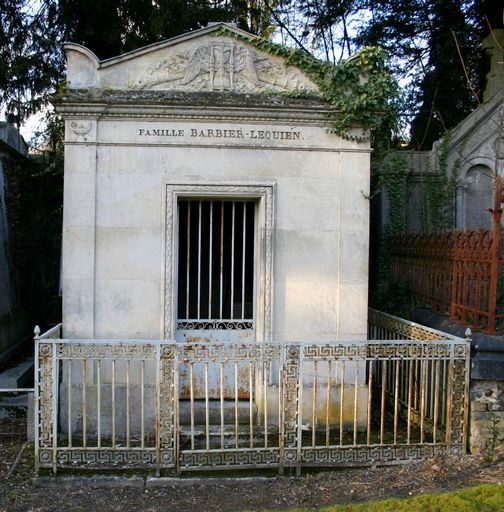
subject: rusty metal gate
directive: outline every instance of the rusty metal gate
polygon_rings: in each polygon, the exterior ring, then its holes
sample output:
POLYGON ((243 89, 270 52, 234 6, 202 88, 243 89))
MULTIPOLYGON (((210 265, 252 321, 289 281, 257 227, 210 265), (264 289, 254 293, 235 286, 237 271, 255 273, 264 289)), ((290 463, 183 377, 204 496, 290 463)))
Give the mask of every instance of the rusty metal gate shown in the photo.
POLYGON ((175 342, 130 340, 61 340, 58 327, 36 338, 37 361, 36 376, 36 470, 56 473, 59 468, 109 470, 140 468, 161 474, 220 469, 244 469, 273 468, 281 473, 306 467, 377 464, 412 460, 440 453, 464 453, 466 449, 469 363, 469 345, 466 340, 452 337, 376 312, 371 313, 373 341, 263 344, 254 343, 198 344, 183 345, 175 342), (188 368, 189 400, 179 400, 179 372, 181 365, 188 368), (203 380, 203 399, 197 399, 191 391, 196 374, 203 380), (209 369, 216 368, 217 399, 209 393, 209 369), (229 395, 224 395, 224 376, 227 372, 234 384, 229 395), (245 398, 238 385, 239 365, 247 369, 241 373, 246 386, 245 398))
MULTIPOLYGON (((180 198, 178 202, 178 257, 176 341, 187 346, 194 344, 226 342, 245 343, 255 342, 255 212, 256 202, 252 200, 180 198)), ((208 395, 212 399, 231 399, 237 384, 242 398, 247 398, 248 380, 248 366, 242 361, 237 361, 237 383, 229 367, 216 367, 210 360, 205 371, 193 372, 193 366, 182 364, 179 377, 180 381, 179 390, 182 399, 201 400, 208 395)))

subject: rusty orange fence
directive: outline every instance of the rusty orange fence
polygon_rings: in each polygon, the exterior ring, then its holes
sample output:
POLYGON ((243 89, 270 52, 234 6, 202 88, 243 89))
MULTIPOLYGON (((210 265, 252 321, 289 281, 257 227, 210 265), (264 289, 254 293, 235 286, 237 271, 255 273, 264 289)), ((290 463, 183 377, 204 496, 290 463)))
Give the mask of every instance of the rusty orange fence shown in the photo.
MULTIPOLYGON (((392 240, 391 253, 391 283, 405 282, 419 301, 430 306, 438 312, 450 315, 450 319, 460 321, 490 332, 495 332, 495 319, 504 315, 496 313, 496 295, 492 295, 492 274, 493 236, 488 230, 453 232, 427 235, 409 234, 397 236, 392 240)), ((502 260, 498 260, 498 265, 502 265, 502 260)))
POLYGON ((432 307, 435 311, 450 315, 450 319, 469 324, 490 334, 496 334, 496 322, 504 319, 504 314, 497 310, 499 299, 499 293, 503 294, 504 290, 499 290, 499 280, 502 276, 503 264, 501 242, 501 224, 503 191, 500 176, 496 181, 495 206, 489 211, 493 217, 493 230, 465 231, 430 234, 407 234, 395 236, 391 241, 391 271, 390 275, 392 283, 405 282, 419 301, 432 307))

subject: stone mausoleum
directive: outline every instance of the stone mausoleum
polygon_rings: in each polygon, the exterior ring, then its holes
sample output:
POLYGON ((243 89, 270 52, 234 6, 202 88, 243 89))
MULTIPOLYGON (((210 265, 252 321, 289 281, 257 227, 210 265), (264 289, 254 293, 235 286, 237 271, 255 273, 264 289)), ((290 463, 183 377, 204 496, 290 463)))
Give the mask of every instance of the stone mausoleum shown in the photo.
MULTIPOLYGON (((62 285, 63 295, 63 335, 64 339, 173 340, 184 343, 367 340, 367 323, 370 144, 348 140, 331 132, 328 116, 330 108, 304 71, 285 64, 283 58, 265 53, 253 45, 254 36, 228 25, 217 24, 101 62, 90 50, 76 44, 66 44, 68 92, 56 104, 65 121, 65 170, 62 285)), ((237 377, 211 370, 205 385, 202 375, 189 376, 187 369, 180 374, 180 399, 250 398, 246 365, 237 369, 237 377)), ((62 428, 79 429, 79 417, 68 418, 82 401, 77 383, 75 407, 66 407, 66 392, 62 392, 62 428)), ((155 374, 147 368, 142 379, 154 386, 145 396, 146 408, 154 413, 155 374)), ((359 415, 359 421, 365 421, 366 386, 362 385, 359 415)), ((111 379, 111 372, 102 367, 101 384, 111 379)), ((139 381, 139 369, 128 384, 139 381)))
POLYGON ((327 107, 311 80, 299 69, 285 65, 283 59, 260 51, 250 43, 254 36, 227 25, 228 35, 215 35, 223 25, 217 24, 101 62, 90 50, 76 44, 66 44, 68 92, 56 107, 65 120, 65 173, 62 289, 64 338, 178 339, 195 338, 247 339, 260 341, 366 339, 368 268, 369 144, 347 141, 328 130, 327 107))

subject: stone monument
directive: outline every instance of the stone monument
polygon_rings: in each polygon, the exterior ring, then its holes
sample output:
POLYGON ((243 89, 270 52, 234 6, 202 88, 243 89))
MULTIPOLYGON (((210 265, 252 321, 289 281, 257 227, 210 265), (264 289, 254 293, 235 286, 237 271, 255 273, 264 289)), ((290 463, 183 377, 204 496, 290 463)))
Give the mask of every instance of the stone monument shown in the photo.
MULTIPOLYGON (((217 24, 101 62, 90 50, 76 44, 66 44, 68 91, 56 104, 65 121, 65 171, 62 281, 64 338, 95 339, 174 339, 180 342, 366 340, 367 324, 370 144, 347 140, 331 132, 328 117, 330 108, 306 73, 255 47, 253 36, 229 25, 217 24)), ((181 394, 186 393, 181 375, 181 394)))

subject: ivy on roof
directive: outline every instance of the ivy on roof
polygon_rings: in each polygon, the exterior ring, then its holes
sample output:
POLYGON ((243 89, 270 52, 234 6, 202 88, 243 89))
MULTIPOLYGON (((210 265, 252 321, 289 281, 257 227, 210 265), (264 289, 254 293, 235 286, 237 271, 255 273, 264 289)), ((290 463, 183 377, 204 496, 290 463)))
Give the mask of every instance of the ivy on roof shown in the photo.
MULTIPOLYGON (((215 36, 228 36, 245 42, 266 53, 284 58, 286 64, 301 69, 318 87, 323 99, 333 107, 334 111, 330 117, 331 129, 337 134, 347 139, 362 142, 370 138, 351 135, 352 128, 359 127, 366 132, 373 131, 385 123, 392 124, 396 117, 399 90, 398 85, 387 66, 387 52, 379 47, 365 47, 344 62, 337 64, 320 60, 303 50, 285 47, 260 38, 248 38, 223 26, 211 34, 215 36)), ((302 92, 296 91, 288 95, 301 96, 302 92)))

